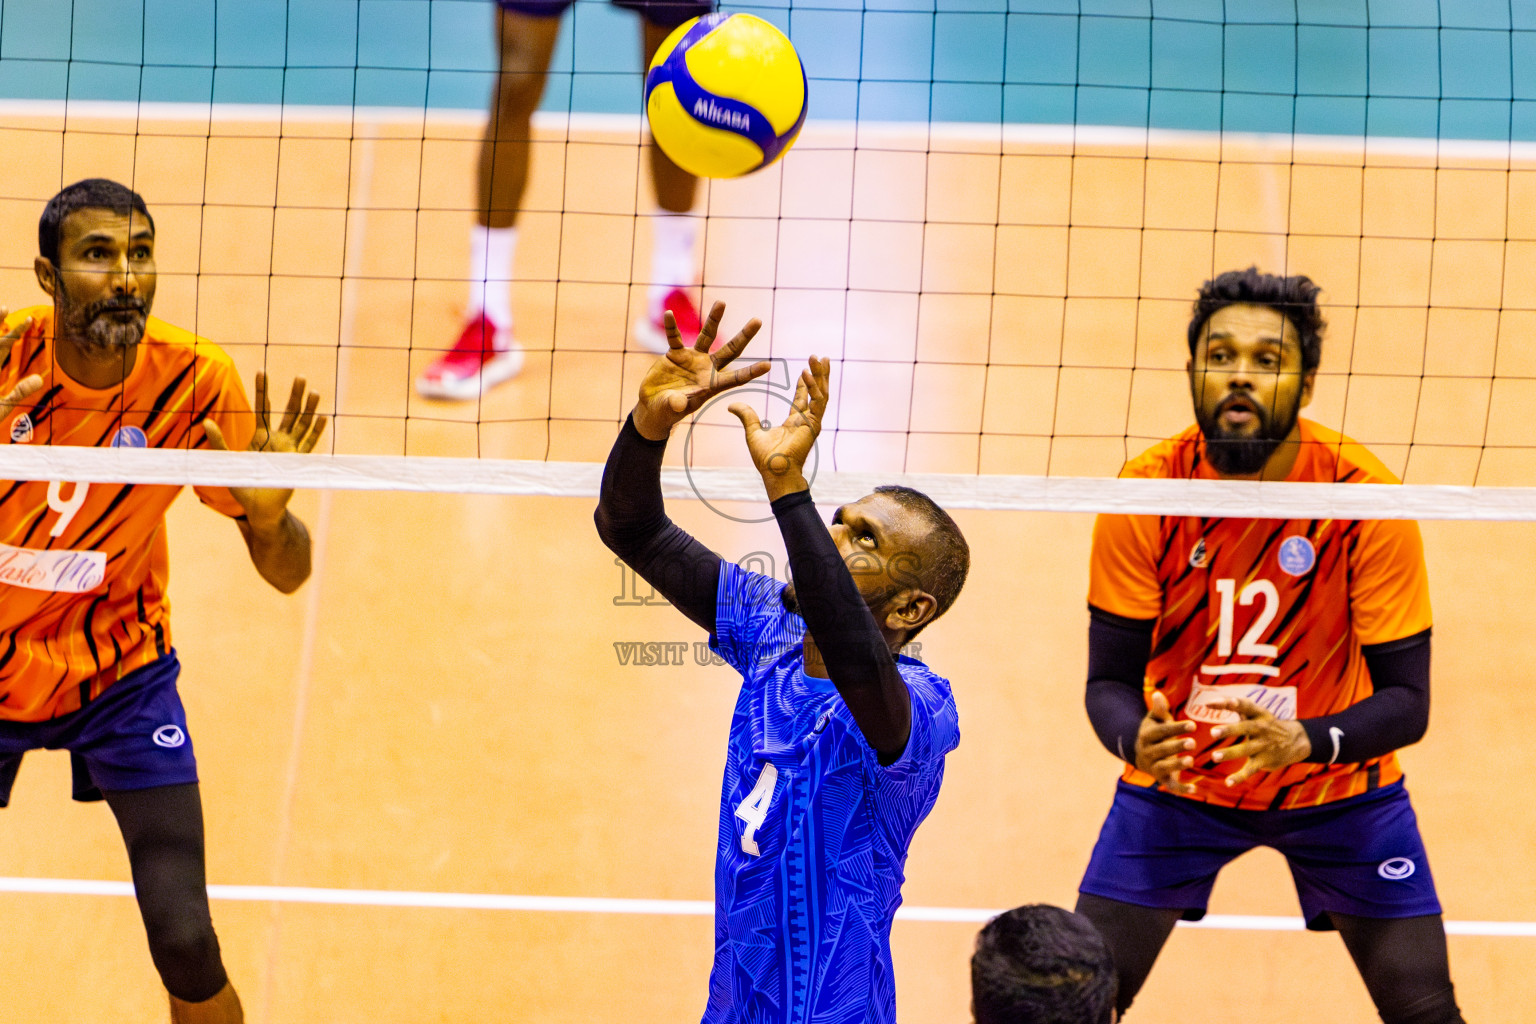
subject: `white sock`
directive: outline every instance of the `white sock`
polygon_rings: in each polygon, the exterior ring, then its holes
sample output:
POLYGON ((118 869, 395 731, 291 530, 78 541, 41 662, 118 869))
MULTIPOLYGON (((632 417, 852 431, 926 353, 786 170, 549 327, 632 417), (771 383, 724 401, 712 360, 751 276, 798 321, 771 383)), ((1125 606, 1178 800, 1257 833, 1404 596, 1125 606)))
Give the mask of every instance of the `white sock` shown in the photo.
POLYGON ((517 235, 517 228, 488 228, 477 224, 472 227, 471 242, 469 318, 483 312, 495 328, 506 330, 512 327, 512 308, 510 288, 517 235))
POLYGON ((692 286, 695 282, 696 266, 694 252, 700 219, 691 214, 659 211, 651 218, 653 237, 653 254, 648 292, 649 305, 653 314, 659 313, 663 300, 673 288, 692 286))

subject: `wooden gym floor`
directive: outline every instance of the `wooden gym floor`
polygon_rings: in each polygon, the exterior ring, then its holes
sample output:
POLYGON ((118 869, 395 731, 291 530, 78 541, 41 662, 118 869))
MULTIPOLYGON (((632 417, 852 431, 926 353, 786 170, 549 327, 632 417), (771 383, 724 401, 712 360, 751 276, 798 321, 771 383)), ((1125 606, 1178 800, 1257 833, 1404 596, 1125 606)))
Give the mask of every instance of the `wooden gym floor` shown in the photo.
MULTIPOLYGON (((809 352, 834 354, 838 408, 823 447, 838 469, 1113 475, 1126 455, 1188 422, 1182 331, 1193 289, 1214 270, 1251 264, 1312 274, 1325 287, 1331 322, 1313 417, 1355 433, 1414 483, 1530 484, 1536 301, 1536 167, 1497 156, 1287 149, 1177 137, 945 137, 820 129, 770 172, 708 190, 707 293, 769 323, 757 351, 799 364, 809 352)), ((175 636, 203 778, 211 883, 347 889, 710 900, 720 768, 736 677, 725 668, 620 666, 615 642, 702 640, 672 608, 620 606, 621 574, 590 528, 592 500, 302 492, 294 503, 316 538, 315 578, 286 600, 259 582, 233 526, 186 499, 170 515, 175 636)), ((601 122, 541 131, 517 268, 516 309, 527 369, 476 407, 421 401, 409 380, 457 331, 477 130, 471 123, 207 122, 58 119, 7 114, 0 135, 11 168, 0 212, 0 302, 38 301, 30 270, 37 213, 61 183, 96 174, 134 182, 159 222, 159 315, 218 341, 251 373, 303 374, 337 406, 336 451, 600 461, 650 356, 624 348, 649 250, 633 128, 601 122)), ((954 681, 965 737, 909 860, 908 905, 994 909, 1037 900, 1069 905, 1117 775, 1081 712, 1089 516, 959 511, 976 563, 954 613, 923 637, 923 657, 954 681)), ((710 958, 709 917, 214 902, 228 967, 254 1022, 688 1022, 701 1013, 710 958)), ((1525 792, 1535 596, 1536 526, 1425 523, 1436 610, 1435 713, 1428 738, 1403 756, 1449 920, 1536 921, 1536 805, 1525 792)), ((6 1021, 161 1022, 165 1012, 132 900, 115 896, 0 894, 15 964, 0 999, 6 1021)), ((1179 930, 1130 1019, 1253 1020, 1376 1019, 1337 937, 1283 931, 1179 930)), ((126 862, 107 810, 69 802, 66 757, 31 754, 0 824, 0 854, 11 877, 126 880, 126 862)), ((975 924, 901 921, 894 930, 901 1019, 918 1024, 968 1021, 967 959, 975 924)), ((1536 938, 1456 937, 1451 962, 1469 1021, 1516 1021, 1536 998, 1536 938)), ((1281 859, 1259 850, 1222 874, 1212 913, 1294 916, 1295 897, 1281 859)), ((684 501, 672 515, 728 558, 782 550, 772 527, 742 525, 684 501)), ((704 429, 699 462, 743 464, 733 426, 704 429)))

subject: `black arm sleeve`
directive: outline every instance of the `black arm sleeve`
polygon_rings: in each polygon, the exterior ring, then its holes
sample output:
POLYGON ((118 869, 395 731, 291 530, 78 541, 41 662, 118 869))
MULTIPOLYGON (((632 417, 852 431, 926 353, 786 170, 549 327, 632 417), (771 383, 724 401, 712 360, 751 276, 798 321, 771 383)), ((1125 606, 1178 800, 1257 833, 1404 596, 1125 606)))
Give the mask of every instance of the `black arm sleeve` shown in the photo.
POLYGON ((1305 761, 1317 763, 1358 763, 1378 757, 1419 741, 1427 730, 1429 711, 1430 653, 1430 630, 1400 640, 1362 648, 1374 689, 1374 694, 1336 714, 1300 721, 1313 748, 1305 761))
POLYGON ((1144 677, 1150 654, 1155 620, 1135 620, 1112 614, 1090 605, 1088 679, 1085 703, 1090 721, 1099 739, 1109 752, 1134 765, 1136 737, 1145 714, 1144 677))
POLYGON ((910 694, 884 638, 807 491, 801 491, 779 498, 771 504, 785 542, 800 612, 826 666, 830 678, 847 705, 861 731, 884 765, 894 763, 904 750, 910 733, 910 694))
POLYGON ((598 534, 605 544, 691 620, 712 633, 715 629, 720 557, 675 524, 665 514, 659 475, 667 442, 649 440, 638 433, 631 418, 625 421, 605 466, 595 518, 598 534))

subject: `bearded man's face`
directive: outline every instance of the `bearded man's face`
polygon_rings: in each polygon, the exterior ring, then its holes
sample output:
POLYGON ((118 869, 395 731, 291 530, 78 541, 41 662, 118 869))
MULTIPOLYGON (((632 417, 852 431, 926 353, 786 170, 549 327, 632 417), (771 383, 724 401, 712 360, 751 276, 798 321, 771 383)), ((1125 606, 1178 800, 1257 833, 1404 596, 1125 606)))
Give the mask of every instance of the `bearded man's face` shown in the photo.
POLYGON ((101 353, 130 349, 142 340, 156 285, 153 230, 141 214, 119 214, 109 209, 85 208, 70 213, 61 224, 59 260, 55 275, 54 299, 59 337, 90 351, 101 353))

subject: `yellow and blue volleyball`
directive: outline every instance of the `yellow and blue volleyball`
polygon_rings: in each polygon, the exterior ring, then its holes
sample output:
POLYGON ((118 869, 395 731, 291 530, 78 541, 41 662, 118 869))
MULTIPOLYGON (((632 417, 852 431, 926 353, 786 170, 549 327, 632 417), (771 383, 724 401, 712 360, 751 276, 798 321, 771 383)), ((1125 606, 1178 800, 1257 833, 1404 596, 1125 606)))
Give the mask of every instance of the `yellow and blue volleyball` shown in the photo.
POLYGON ((774 25, 751 14, 718 12, 683 23, 659 46, 645 79, 645 104, 654 142, 680 167, 696 176, 726 178, 747 174, 773 163, 791 147, 806 118, 807 81, 802 64, 790 40, 774 25))

